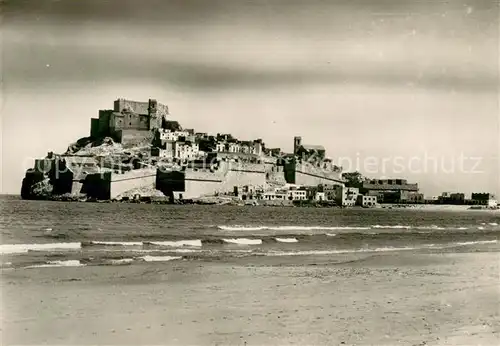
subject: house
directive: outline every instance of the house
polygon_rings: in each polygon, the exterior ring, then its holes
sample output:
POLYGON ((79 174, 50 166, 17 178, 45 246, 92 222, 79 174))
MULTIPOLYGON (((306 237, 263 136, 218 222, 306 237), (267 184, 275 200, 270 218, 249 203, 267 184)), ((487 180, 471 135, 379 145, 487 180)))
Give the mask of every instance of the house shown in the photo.
POLYGON ((197 144, 193 142, 174 142, 173 147, 174 156, 176 159, 187 160, 191 160, 197 158, 199 154, 199 149, 198 144, 197 144))
POLYGON ((316 201, 326 201, 326 196, 324 192, 323 192, 317 191, 319 192, 316 192, 314 199, 316 201))
POLYGON ((184 139, 184 140, 191 136, 189 132, 185 131, 172 131, 168 129, 159 129, 160 139, 162 143, 165 141, 177 141, 180 139, 184 139))
POLYGON ((333 192, 333 199, 336 203, 336 204, 341 206, 350 207, 355 205, 358 198, 359 192, 359 188, 350 187, 346 187, 342 185, 331 185, 331 189, 328 190, 333 192))
POLYGON ((490 193, 472 193, 471 198, 471 200, 473 204, 484 205, 490 207, 495 207, 497 206, 497 202, 494 195, 490 193))
POLYGON ((307 192, 305 189, 301 189, 299 190, 289 190, 287 194, 289 200, 297 201, 300 200, 307 200, 307 192))
POLYGON ((357 204, 363 207, 372 207, 377 205, 377 197, 375 196, 373 196, 359 195, 357 200, 357 204))

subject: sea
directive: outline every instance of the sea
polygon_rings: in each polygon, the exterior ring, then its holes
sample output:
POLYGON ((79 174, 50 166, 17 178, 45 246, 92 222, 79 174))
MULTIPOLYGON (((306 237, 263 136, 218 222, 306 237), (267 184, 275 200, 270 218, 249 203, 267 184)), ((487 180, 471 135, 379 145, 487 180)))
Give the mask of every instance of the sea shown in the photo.
POLYGON ((152 262, 162 263, 176 261, 226 261, 238 258, 258 258, 284 256, 312 256, 333 257, 340 254, 370 254, 408 251, 419 252, 459 251, 471 246, 486 245, 497 247, 500 234, 500 212, 481 210, 441 211, 437 210, 359 209, 285 207, 174 205, 35 201, 23 200, 16 196, 0 196, 0 227, 1 237, 0 254, 2 270, 76 266, 141 265, 152 262))

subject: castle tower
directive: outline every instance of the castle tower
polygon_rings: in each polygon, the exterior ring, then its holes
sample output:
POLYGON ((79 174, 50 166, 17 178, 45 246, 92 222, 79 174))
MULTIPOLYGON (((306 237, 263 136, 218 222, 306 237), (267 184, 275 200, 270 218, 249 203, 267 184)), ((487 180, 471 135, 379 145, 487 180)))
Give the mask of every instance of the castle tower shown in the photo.
POLYGON ((297 153, 301 145, 301 138, 300 136, 296 136, 295 138, 294 136, 294 154, 298 154, 297 153))
POLYGON ((150 130, 161 127, 161 122, 160 124, 158 123, 162 121, 160 116, 160 120, 157 113, 157 101, 154 99, 149 99, 148 104, 149 125, 150 130))

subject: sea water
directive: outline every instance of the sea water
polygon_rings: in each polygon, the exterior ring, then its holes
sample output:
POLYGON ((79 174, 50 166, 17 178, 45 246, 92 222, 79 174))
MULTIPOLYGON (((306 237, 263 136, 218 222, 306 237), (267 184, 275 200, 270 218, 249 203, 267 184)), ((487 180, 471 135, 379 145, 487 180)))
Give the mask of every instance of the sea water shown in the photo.
POLYGON ((5 196, 0 199, 1 220, 0 225, 1 239, 0 252, 2 267, 19 268, 48 267, 80 267, 90 265, 154 265, 182 260, 229 260, 233 257, 251 257, 256 260, 263 256, 332 256, 348 253, 379 253, 407 251, 443 251, 477 245, 497 246, 500 233, 500 214, 494 211, 470 210, 457 211, 313 208, 286 207, 169 205, 27 201, 5 196))

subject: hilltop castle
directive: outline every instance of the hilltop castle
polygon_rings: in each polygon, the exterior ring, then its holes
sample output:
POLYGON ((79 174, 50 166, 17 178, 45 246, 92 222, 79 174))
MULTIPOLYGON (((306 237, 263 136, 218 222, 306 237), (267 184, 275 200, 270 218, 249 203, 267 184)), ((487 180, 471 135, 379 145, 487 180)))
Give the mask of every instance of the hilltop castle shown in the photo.
POLYGON ((92 118, 90 135, 94 138, 99 138, 108 136, 113 138, 117 142, 122 142, 123 138, 138 137, 150 137, 152 131, 163 127, 167 121, 166 117, 169 115, 168 106, 159 103, 153 99, 149 99, 148 102, 141 102, 126 100, 121 98, 114 101, 114 106, 112 110, 99 110, 99 118, 92 118))

